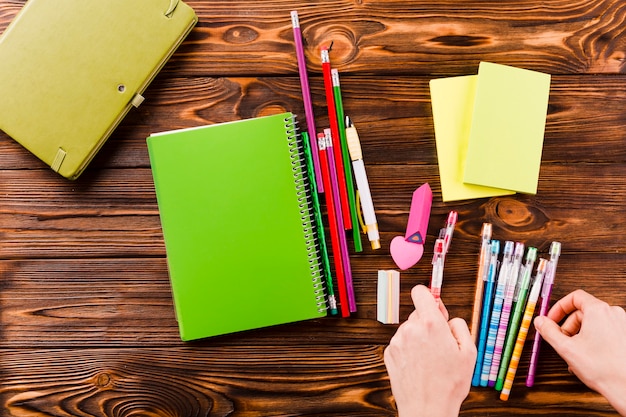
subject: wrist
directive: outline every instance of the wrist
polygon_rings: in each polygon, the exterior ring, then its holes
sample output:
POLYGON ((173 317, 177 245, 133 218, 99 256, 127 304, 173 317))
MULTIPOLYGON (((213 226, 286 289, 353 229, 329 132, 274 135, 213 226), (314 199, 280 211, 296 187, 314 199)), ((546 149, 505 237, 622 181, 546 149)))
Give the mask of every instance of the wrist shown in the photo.
POLYGON ((626 416, 626 397, 624 397, 624 392, 617 392, 620 390, 613 390, 615 391, 604 395, 611 405, 621 416, 626 416))
POLYGON ((403 408, 398 408, 398 417, 459 417, 460 405, 457 406, 451 405, 451 401, 447 401, 443 399, 433 399, 436 403, 425 402, 415 403, 413 407, 403 408))
POLYGON ((617 377, 603 386, 598 387, 598 392, 604 396, 615 410, 622 416, 626 416, 626 397, 623 395, 626 391, 626 375, 617 375, 617 377))

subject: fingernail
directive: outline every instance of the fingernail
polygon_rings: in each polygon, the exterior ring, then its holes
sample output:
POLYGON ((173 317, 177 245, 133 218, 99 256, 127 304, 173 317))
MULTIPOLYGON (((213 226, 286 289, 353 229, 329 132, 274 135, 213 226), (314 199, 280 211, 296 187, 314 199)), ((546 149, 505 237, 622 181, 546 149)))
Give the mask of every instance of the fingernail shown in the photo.
POLYGON ((534 321, 534 323, 535 327, 541 327, 545 320, 543 316, 537 316, 534 321))

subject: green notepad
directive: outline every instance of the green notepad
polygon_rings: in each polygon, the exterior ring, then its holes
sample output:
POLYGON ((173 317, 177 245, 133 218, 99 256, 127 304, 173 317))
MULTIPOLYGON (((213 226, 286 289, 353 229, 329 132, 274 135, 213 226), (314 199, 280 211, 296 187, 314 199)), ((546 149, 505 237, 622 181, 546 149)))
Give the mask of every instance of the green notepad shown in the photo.
POLYGON ((316 207, 311 202, 308 176, 300 139, 296 134, 293 114, 275 115, 201 127, 153 134, 147 141, 163 231, 176 314, 182 340, 190 340, 326 316, 321 262, 314 221, 316 207))
POLYGON ((141 105, 143 92, 197 22, 195 12, 180 0, 29 0, 0 37, 0 128, 57 172, 67 178, 74 179, 78 177, 131 108, 141 105))
POLYGON ((434 79, 430 81, 431 100, 442 195, 443 202, 458 200, 515 194, 513 191, 464 183, 463 180, 465 164, 465 160, 472 120, 476 87, 478 79, 477 75, 464 76, 434 79))
POLYGON ((540 168, 550 86, 550 75, 534 71, 486 62, 480 62, 471 127, 466 157, 464 179, 465 183, 494 187, 531 194, 536 193, 540 168))

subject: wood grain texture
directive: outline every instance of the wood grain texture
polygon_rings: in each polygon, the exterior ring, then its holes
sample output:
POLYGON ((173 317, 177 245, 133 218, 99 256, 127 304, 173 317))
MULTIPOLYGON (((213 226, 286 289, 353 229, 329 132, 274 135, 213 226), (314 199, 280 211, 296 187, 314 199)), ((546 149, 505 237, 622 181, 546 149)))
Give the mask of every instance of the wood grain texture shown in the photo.
MULTIPOLYGON (((470 320, 481 224, 487 220, 494 225, 494 238, 520 241, 536 246, 544 257, 553 239, 564 244, 554 294, 555 299, 581 287, 613 304, 626 305, 626 221, 622 213, 626 188, 626 33, 626 2, 615 0, 569 1, 339 1, 189 1, 201 21, 145 93, 146 101, 127 116, 78 181, 69 182, 58 176, 0 131, 0 416, 394 416, 395 408, 381 354, 396 328, 376 322, 376 272, 395 267, 388 251, 390 241, 405 230, 413 189, 428 181, 435 195, 427 239, 431 243, 450 209, 460 213, 448 259, 442 297, 452 315, 470 320), (153 132, 229 121, 288 111, 304 116, 289 11, 299 10, 318 127, 328 126, 318 47, 332 43, 331 61, 340 70, 344 107, 358 127, 381 233, 382 250, 351 254, 358 312, 349 319, 331 317, 188 343, 180 341, 173 309, 163 240, 145 140, 153 132), (437 77, 474 74, 482 60, 547 72, 553 75, 537 196, 521 195, 442 203, 428 82, 437 77)), ((493 390, 473 388, 462 409, 461 416, 617 416, 604 399, 581 384, 552 349, 544 345, 535 387, 528 389, 518 377, 509 402, 501 402, 493 390)), ((413 311, 409 293, 412 285, 429 282, 430 264, 424 260, 402 274, 400 315, 403 320, 413 311)), ((24 5, 25 0, 0 0, 0 33, 24 5)), ((526 375, 529 355, 523 354, 519 375, 526 375)), ((426 244, 425 260, 432 255, 432 244, 426 244)))

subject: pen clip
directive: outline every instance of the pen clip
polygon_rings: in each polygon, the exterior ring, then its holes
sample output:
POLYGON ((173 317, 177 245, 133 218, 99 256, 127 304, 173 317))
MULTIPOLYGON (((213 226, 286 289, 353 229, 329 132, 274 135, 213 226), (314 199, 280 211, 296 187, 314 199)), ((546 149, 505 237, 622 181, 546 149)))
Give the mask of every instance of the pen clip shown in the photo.
POLYGON ((542 297, 547 297, 551 291, 551 287, 553 284, 557 266, 561 251, 561 246, 560 242, 553 241, 551 245, 550 250, 550 259, 548 263, 546 272, 544 277, 544 281, 541 294, 542 297))
POLYGON ((439 260, 443 258, 444 252, 444 240, 438 237, 435 241, 434 247, 434 251, 432 263, 433 265, 437 263, 439 260))
POLYGON ((486 245, 485 250, 485 255, 482 261, 483 261, 482 266, 482 278, 485 283, 488 279, 489 273, 489 266, 491 258, 490 256, 491 252, 491 240, 489 240, 486 245))
POLYGON ((537 249, 533 247, 528 247, 525 263, 520 272, 520 278, 517 283, 516 289, 515 290, 514 301, 518 301, 519 294, 523 287, 527 287, 530 283, 530 278, 532 273, 532 269, 534 264, 537 257, 537 249))
POLYGON ((367 234, 368 229, 363 218, 362 207, 361 205, 360 194, 359 190, 357 188, 355 197, 357 208, 357 217, 363 234, 367 234))
POLYGON ((444 256, 447 254, 451 241, 454 230, 458 217, 458 213, 455 211, 450 211, 447 219, 446 224, 443 230, 444 248, 443 247, 444 256))

